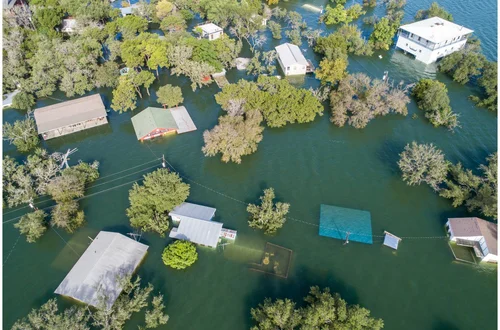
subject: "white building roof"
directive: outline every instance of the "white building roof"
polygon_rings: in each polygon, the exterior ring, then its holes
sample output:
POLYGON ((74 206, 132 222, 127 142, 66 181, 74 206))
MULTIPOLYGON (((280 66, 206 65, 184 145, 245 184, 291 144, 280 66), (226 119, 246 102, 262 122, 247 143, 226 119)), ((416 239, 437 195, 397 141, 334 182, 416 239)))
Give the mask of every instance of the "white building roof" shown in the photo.
POLYGON ((199 25, 198 27, 202 29, 204 33, 210 34, 222 31, 223 29, 220 27, 212 23, 206 23, 208 24, 199 25))
POLYGON ((169 214, 171 216, 176 216, 182 219, 187 217, 188 218, 200 219, 201 220, 210 221, 213 217, 217 209, 201 205, 190 203, 185 202, 178 206, 173 209, 169 214))
POLYGON ((170 232, 169 237, 177 239, 189 241, 194 243, 212 247, 215 248, 217 245, 222 228, 222 223, 197 219, 184 216, 181 220, 178 228, 173 228, 170 232))
POLYGON ((296 64, 304 65, 308 65, 307 61, 300 50, 298 46, 289 43, 285 43, 276 47, 275 48, 282 63, 286 67, 296 64))
POLYGON ((464 27, 449 21, 443 19, 438 17, 433 17, 427 19, 404 25, 400 27, 402 29, 430 41, 435 43, 439 43, 444 41, 453 39, 455 37, 465 35, 474 32, 473 30, 464 27))
POLYGON ((118 277, 132 274, 147 252, 148 246, 120 234, 106 231, 101 231, 92 242, 55 291, 55 293, 71 297, 85 303, 93 306, 97 306, 99 302, 99 297, 103 295, 107 297, 107 304, 109 309, 112 306, 122 290, 118 282, 118 277))

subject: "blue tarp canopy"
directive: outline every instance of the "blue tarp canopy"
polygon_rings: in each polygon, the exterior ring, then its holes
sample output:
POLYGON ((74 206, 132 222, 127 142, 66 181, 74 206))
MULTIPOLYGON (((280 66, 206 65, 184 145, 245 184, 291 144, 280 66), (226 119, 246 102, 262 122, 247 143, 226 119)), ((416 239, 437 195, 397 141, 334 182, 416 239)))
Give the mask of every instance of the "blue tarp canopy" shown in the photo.
POLYGON ((319 235, 338 239, 345 240, 349 232, 349 241, 354 241, 369 244, 373 243, 372 237, 371 218, 370 212, 366 211, 346 208, 321 204, 320 209, 320 218, 319 235))

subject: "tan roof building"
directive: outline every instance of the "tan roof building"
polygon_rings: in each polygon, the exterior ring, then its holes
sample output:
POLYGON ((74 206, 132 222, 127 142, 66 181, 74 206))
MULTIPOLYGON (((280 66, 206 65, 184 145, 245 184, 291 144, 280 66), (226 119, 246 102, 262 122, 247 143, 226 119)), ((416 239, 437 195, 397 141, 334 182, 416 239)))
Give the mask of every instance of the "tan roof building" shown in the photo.
POLYGON ((38 133, 42 135, 45 140, 69 134, 96 126, 107 124, 107 114, 102 100, 99 94, 92 95, 60 103, 36 109, 34 112, 34 116, 38 129, 38 133))

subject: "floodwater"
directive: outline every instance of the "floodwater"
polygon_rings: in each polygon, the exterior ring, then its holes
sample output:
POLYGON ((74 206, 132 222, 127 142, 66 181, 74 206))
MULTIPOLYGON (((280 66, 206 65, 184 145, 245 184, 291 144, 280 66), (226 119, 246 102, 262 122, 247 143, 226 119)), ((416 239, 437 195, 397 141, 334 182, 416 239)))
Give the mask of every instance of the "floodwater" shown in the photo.
MULTIPOLYGON (((125 214, 131 182, 160 165, 155 159, 163 155, 192 186, 189 201, 217 208, 215 220, 238 232, 236 243, 219 250, 199 249, 199 259, 194 266, 184 271, 171 270, 162 264, 161 251, 171 240, 151 234, 142 235, 142 241, 150 246, 148 255, 138 272, 144 281, 149 281, 164 295, 170 319, 165 329, 247 329, 251 326, 250 309, 267 297, 294 298, 298 303, 312 285, 328 286, 352 304, 359 304, 371 310, 373 316, 385 319, 385 329, 496 329, 497 270, 493 267, 467 265, 455 262, 445 239, 431 238, 443 236, 446 217, 471 215, 463 208, 453 208, 448 200, 440 198, 426 186, 410 187, 402 182, 396 163, 404 145, 410 142, 433 143, 445 152, 448 159, 463 162, 466 167, 475 168, 497 147, 497 115, 475 106, 467 97, 476 91, 469 86, 463 86, 398 52, 376 52, 371 58, 350 58, 349 72, 365 72, 380 79, 386 69, 395 81, 415 82, 419 77, 432 77, 446 83, 454 112, 460 113, 461 128, 452 133, 443 128, 434 128, 412 102, 407 117, 393 115, 375 119, 363 131, 348 127, 338 128, 329 123, 329 109, 312 123, 291 125, 278 129, 266 128, 257 153, 244 157, 241 165, 221 163, 219 157, 205 158, 201 152, 203 131, 212 128, 222 112, 213 97, 219 90, 215 84, 193 92, 184 77, 172 77, 165 73, 152 88, 152 95, 139 101, 133 113, 109 113, 110 125, 52 140, 45 145, 51 151, 64 151, 70 148, 79 148, 70 160, 101 161, 101 178, 88 190, 88 197, 81 201, 88 223, 73 235, 51 229, 37 244, 27 244, 9 220, 21 215, 26 209, 16 211, 4 210, 3 239, 3 325, 8 328, 16 320, 54 296, 53 292, 96 234, 103 229, 125 233, 132 232, 125 214), (196 132, 140 143, 136 139, 129 117, 150 105, 156 106, 154 90, 166 83, 182 86, 186 106, 198 128, 196 132), (318 236, 320 203, 371 211, 373 235, 381 235, 386 230, 404 238, 397 252, 381 245, 381 236, 375 236, 373 245, 354 243, 343 246, 342 241, 318 236), (291 203, 290 219, 275 237, 268 237, 248 227, 244 202, 255 202, 263 189, 274 186, 278 199, 291 203), (267 241, 294 250, 287 280, 249 270, 249 263, 258 261, 267 241)), ((497 59, 496 1, 440 1, 454 16, 456 21, 475 30, 484 45, 484 51, 490 59, 497 59)), ((311 27, 316 25, 318 14, 301 7, 307 2, 283 2, 283 7, 300 11, 311 27)), ((431 0, 408 2, 406 19, 410 20, 418 9, 429 7, 431 0)), ((12 121, 23 116, 18 110, 3 111, 5 121, 12 121)), ((133 329, 143 321, 144 314, 136 314, 126 328, 133 329)), ((235 82, 246 75, 232 69, 228 74, 229 82, 235 82)), ((307 87, 319 85, 311 75, 299 83, 307 87)), ((4 154, 20 157, 11 146, 4 143, 4 154)), ((108 105, 111 97, 111 90, 99 90, 108 105)), ((309 49, 306 54, 317 66, 318 58, 309 49)), ((53 99, 39 100, 39 106, 58 102, 53 99)), ((327 1, 313 1, 307 3, 317 6, 326 5, 327 1)), ((280 42, 271 39, 265 49, 270 49, 280 42)), ((58 298, 62 306, 70 306, 69 300, 58 298)), ((376 8, 375 12, 382 16, 384 8, 376 8)), ((52 98, 64 99, 60 93, 52 98)), ((52 205, 44 202, 39 207, 52 205)))

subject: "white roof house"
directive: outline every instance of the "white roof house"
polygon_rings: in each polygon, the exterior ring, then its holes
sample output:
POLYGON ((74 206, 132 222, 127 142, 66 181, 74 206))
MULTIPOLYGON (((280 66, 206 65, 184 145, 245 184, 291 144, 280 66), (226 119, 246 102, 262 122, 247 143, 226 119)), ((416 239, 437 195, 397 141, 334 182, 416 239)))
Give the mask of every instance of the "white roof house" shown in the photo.
POLYGON ((95 307, 99 304, 99 299, 106 296, 106 302, 108 309, 112 306, 122 291, 118 278, 120 277, 132 274, 146 254, 148 246, 134 240, 118 233, 101 231, 95 238, 55 291, 55 293, 70 297, 95 307))
POLYGON ((288 43, 287 43, 274 47, 278 55, 278 60, 283 71, 287 75, 297 75, 306 74, 307 70, 308 63, 298 46, 288 43))
POLYGON ((406 52, 415 55, 416 59, 427 64, 435 62, 438 59, 461 49, 465 44, 469 35, 474 31, 457 24, 438 17, 433 17, 427 19, 400 26, 398 34, 398 40, 396 46, 406 52))
POLYGON ((222 36, 223 32, 223 29, 215 24, 211 23, 200 25, 196 27, 199 28, 202 30, 202 37, 210 40, 214 40, 217 39, 222 36))

